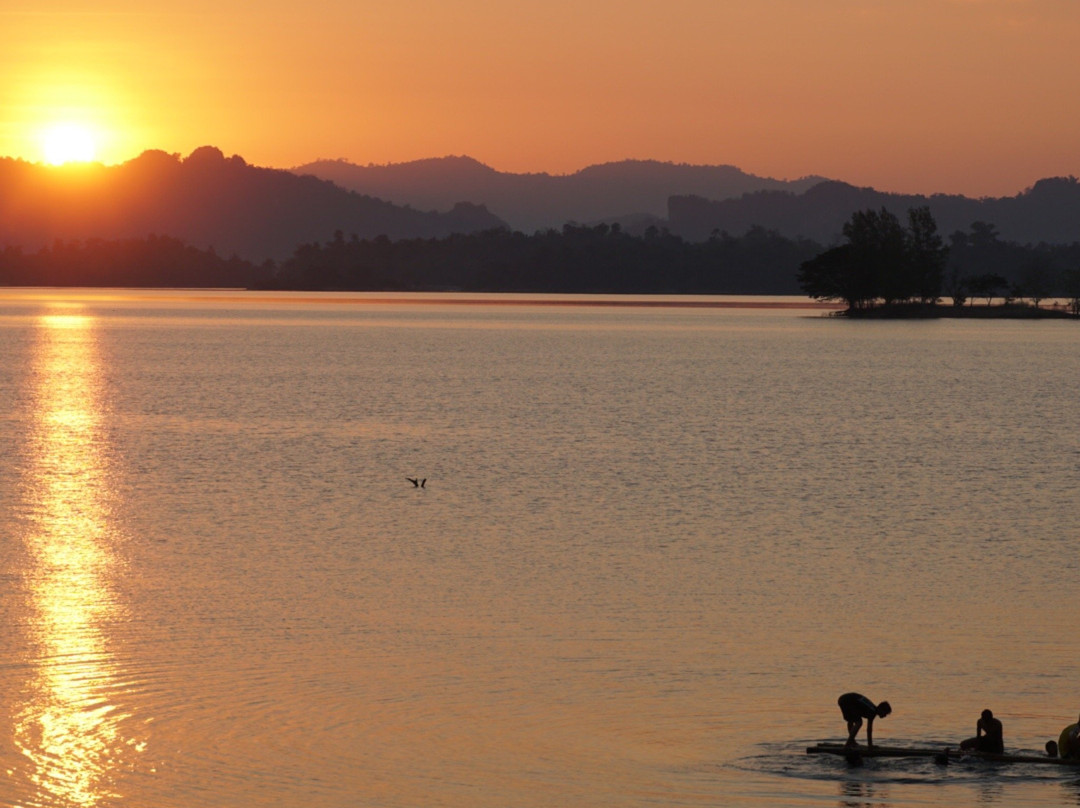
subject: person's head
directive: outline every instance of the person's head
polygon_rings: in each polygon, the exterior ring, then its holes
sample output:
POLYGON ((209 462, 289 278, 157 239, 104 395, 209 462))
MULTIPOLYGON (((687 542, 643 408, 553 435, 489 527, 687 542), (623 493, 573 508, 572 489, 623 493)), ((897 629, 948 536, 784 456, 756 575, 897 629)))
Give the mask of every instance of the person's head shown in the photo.
POLYGON ((981 714, 982 719, 988 720, 993 718, 993 714, 991 710, 987 709, 984 709, 981 714))
POLYGON ((889 715, 892 711, 891 705, 887 701, 883 701, 877 705, 876 711, 878 716, 883 718, 889 715))

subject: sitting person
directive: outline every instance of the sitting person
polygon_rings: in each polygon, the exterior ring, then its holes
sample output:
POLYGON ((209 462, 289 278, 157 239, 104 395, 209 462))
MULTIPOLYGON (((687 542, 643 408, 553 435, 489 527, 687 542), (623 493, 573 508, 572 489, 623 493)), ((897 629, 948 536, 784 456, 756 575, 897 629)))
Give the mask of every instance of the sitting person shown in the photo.
POLYGON ((1061 733, 1057 742, 1058 754, 1061 758, 1080 759, 1080 720, 1079 722, 1067 726, 1061 733))
POLYGON ((976 736, 963 741, 960 746, 961 750, 997 754, 1004 754, 1003 733, 1002 722, 994 717, 991 710, 987 709, 982 711, 980 718, 977 722, 976 736))

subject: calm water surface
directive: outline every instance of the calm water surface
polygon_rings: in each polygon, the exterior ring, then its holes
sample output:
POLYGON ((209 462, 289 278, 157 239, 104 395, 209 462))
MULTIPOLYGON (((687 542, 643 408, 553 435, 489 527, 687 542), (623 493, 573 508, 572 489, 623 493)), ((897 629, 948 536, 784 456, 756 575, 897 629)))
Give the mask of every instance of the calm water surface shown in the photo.
POLYGON ((806 744, 844 736, 836 695, 854 688, 895 707, 875 728, 879 742, 952 743, 971 734, 984 706, 1004 720, 1007 748, 1037 750, 1080 712, 1078 616, 1070 606, 1080 573, 1080 326, 1065 322, 842 322, 808 309, 523 305, 520 298, 456 298, 24 291, 0 294, 0 803, 4 806, 523 808, 556 806, 908 806, 1080 804, 1080 772, 907 761, 871 762, 860 769, 803 755, 806 744))

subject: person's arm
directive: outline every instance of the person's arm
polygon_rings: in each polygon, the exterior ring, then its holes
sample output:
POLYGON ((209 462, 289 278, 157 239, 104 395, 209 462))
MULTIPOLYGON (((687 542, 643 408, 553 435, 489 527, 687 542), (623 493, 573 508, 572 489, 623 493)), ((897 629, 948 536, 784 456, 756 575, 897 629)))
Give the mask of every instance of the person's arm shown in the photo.
POLYGON ((868 747, 873 747, 872 730, 875 716, 871 715, 867 720, 867 743, 868 747))
POLYGON ((982 719, 977 720, 977 726, 976 737, 978 738, 982 736, 984 731, 984 723, 982 719))

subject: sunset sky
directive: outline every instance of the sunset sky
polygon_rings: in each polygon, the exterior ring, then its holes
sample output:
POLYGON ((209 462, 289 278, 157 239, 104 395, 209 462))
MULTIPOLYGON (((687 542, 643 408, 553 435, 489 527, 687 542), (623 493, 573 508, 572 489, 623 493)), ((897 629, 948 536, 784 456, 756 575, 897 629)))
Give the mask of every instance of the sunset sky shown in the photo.
POLYGON ((321 158, 344 158, 364 165, 464 153, 503 171, 569 173, 590 164, 630 158, 731 165, 779 179, 818 174, 891 191, 1013 195, 1043 177, 1080 173, 1080 0, 623 0, 322 0, 308 4, 291 0, 191 0, 183 4, 146 0, 23 0, 0 9, 0 154, 44 162, 48 127, 64 124, 94 141, 81 147, 106 164, 125 161, 152 147, 185 154, 208 143, 262 166, 290 167, 321 158))

